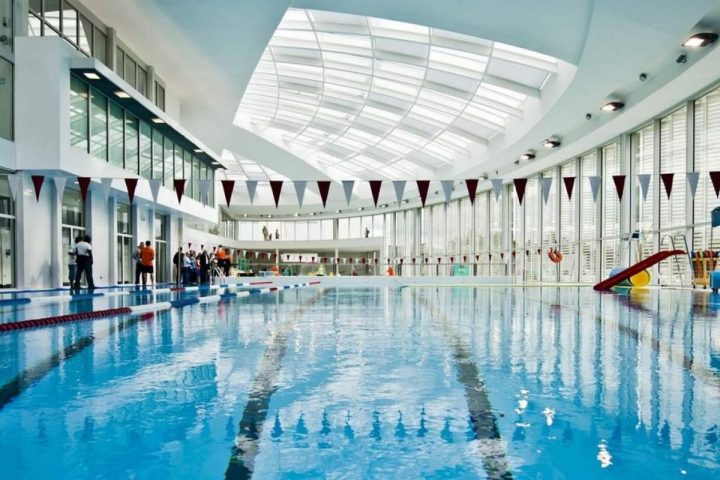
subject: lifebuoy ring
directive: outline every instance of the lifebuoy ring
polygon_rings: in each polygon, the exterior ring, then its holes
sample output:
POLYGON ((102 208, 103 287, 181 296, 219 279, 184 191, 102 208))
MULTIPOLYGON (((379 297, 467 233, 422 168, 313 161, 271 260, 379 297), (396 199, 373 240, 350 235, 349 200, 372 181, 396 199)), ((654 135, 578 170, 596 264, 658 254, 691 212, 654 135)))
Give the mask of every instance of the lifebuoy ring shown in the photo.
POLYGON ((555 248, 556 249, 550 248, 548 252, 548 256, 550 260, 554 263, 560 263, 563 259, 563 255, 561 251, 559 249, 555 248))

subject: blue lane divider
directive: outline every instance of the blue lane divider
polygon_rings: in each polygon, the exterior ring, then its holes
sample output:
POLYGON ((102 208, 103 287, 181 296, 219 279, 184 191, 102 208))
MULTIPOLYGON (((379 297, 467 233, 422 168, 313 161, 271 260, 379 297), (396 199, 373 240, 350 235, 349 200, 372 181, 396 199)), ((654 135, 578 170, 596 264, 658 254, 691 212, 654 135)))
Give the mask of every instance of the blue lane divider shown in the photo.
POLYGON ((0 300, 0 306, 12 306, 16 305, 27 304, 31 302, 31 298, 21 298, 19 299, 4 299, 0 300))
POLYGON ((184 298, 175 300, 171 300, 170 303, 173 308, 182 308, 182 307, 190 305, 199 303, 199 299, 196 297, 192 297, 194 298, 184 298))

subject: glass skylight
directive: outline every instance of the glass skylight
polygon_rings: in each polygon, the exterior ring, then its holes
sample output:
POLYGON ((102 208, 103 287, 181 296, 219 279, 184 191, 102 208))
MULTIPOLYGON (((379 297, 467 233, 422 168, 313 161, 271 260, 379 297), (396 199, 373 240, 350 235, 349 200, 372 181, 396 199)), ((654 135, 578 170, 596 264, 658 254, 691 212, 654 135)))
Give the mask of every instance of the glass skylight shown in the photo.
MULTIPOLYGON (((333 173, 344 173, 346 178, 407 178, 428 176, 449 165, 469 159, 471 147, 487 145, 493 137, 505 134, 508 119, 522 118, 527 96, 539 97, 549 78, 557 73, 558 61, 554 58, 520 48, 462 34, 390 20, 323 11, 288 9, 255 70, 237 111, 235 123, 260 135, 314 165, 333 173)), ((246 176, 262 175, 243 162, 241 166, 246 176)))

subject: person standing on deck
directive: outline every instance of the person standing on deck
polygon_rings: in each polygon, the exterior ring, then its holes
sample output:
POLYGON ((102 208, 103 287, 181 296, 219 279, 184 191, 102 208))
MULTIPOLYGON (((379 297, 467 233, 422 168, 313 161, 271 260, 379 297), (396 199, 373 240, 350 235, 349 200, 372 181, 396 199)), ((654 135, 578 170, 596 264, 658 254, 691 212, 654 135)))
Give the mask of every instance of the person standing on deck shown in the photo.
POLYGON ((155 286, 154 269, 155 252, 151 245, 151 241, 146 241, 140 252, 140 258, 142 270, 142 280, 143 288, 146 288, 147 284, 147 277, 149 274, 151 281, 152 288, 155 286))
POLYGON ((70 288, 73 288, 74 282, 76 276, 77 266, 76 260, 77 254, 77 249, 76 245, 81 241, 81 237, 77 236, 71 244, 68 251, 68 269, 69 273, 68 276, 69 284, 70 288))
POLYGON ((80 289, 80 281, 83 274, 84 273, 89 290, 95 290, 95 285, 93 280, 92 267, 93 262, 91 240, 90 236, 86 235, 82 241, 76 244, 77 254, 77 269, 74 284, 75 289, 80 289))

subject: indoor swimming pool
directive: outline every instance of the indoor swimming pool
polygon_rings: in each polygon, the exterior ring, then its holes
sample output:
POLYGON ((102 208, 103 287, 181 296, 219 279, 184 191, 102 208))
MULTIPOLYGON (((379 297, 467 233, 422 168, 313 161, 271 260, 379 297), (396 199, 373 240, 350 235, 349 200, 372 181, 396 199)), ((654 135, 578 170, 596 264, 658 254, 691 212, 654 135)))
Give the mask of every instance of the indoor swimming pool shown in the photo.
MULTIPOLYGON (((720 297, 700 291, 645 289, 623 294, 599 294, 586 287, 539 288, 497 287, 330 288, 323 285, 165 311, 155 315, 126 316, 0 333, 0 459, 2 478, 17 479, 592 479, 669 478, 716 479, 720 470, 720 297)), ((35 316, 19 308, 3 311, 3 321, 16 321, 35 316)), ((130 296, 102 302, 136 302, 130 296)))

